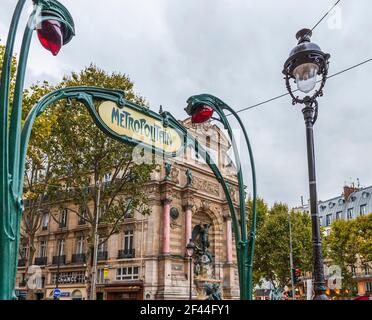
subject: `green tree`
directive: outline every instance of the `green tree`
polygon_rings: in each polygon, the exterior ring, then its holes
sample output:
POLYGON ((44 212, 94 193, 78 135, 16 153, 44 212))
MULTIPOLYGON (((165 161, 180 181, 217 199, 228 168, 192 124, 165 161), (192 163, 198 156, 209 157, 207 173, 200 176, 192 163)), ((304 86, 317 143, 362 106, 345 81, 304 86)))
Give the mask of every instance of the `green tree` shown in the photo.
MULTIPOLYGON (((133 215, 135 211, 149 215, 148 198, 145 187, 156 165, 142 164, 134 164, 132 157, 132 147, 119 142, 108 137, 95 125, 89 113, 81 103, 61 101, 52 106, 43 114, 38 119, 32 134, 28 155, 28 173, 39 171, 33 184, 28 183, 26 194, 32 201, 24 217, 24 225, 32 219, 34 225, 30 234, 30 228, 24 232, 30 244, 34 241, 32 237, 40 227, 40 205, 45 205, 45 200, 59 203, 59 210, 50 210, 51 217, 59 223, 61 218, 61 212, 66 208, 70 214, 76 214, 87 226, 84 236, 86 240, 85 247, 87 266, 87 273, 88 293, 91 288, 94 241, 96 234, 95 222, 99 220, 99 247, 104 246, 107 241, 114 233, 118 232, 124 219, 133 215)), ((144 106, 145 100, 133 92, 133 84, 127 76, 119 73, 109 74, 93 65, 91 65, 78 73, 73 73, 56 86, 51 86, 46 82, 35 85, 26 93, 24 110, 28 109, 45 94, 59 88, 70 86, 94 86, 125 90, 127 99, 144 106)))
MULTIPOLYGON (((26 263, 26 271, 29 265, 33 264, 34 255, 36 250, 34 246, 34 240, 35 232, 40 228, 42 216, 42 209, 45 204, 45 200, 47 196, 47 191, 46 184, 51 176, 48 173, 53 162, 50 150, 51 145, 47 137, 54 120, 51 117, 48 122, 42 121, 37 121, 35 131, 37 133, 32 136, 26 167, 24 200, 26 205, 25 211, 23 217, 23 223, 21 229, 21 239, 20 252, 21 258, 25 259, 26 263), (27 251, 21 249, 27 247, 27 251), (48 157, 49 161, 45 161, 48 157)), ((24 100, 25 111, 27 112, 30 108, 42 95, 47 93, 46 84, 32 88, 35 90, 32 96, 27 96, 28 91, 26 89, 26 96, 24 100)), ((9 105, 10 105, 9 116, 11 110, 14 93, 16 79, 17 65, 17 59, 13 55, 10 76, 10 82, 9 105)), ((2 66, 5 52, 5 46, 0 45, 0 66, 2 66)), ((34 294, 30 292, 31 297, 34 294)))
POLYGON ((356 289, 352 271, 353 268, 359 266, 370 263, 372 260, 372 255, 371 251, 372 245, 372 214, 360 217, 352 220, 336 220, 331 225, 331 232, 325 239, 325 254, 329 261, 328 263, 340 266, 342 273, 342 289, 355 293, 356 289))
MULTIPOLYGON (((59 145, 52 136, 52 129, 58 125, 56 116, 52 109, 47 109, 43 116, 39 117, 35 122, 28 149, 26 161, 23 198, 25 205, 25 209, 22 218, 21 230, 20 251, 21 259, 25 259, 25 270, 28 271, 30 266, 34 264, 34 260, 37 253, 36 242, 36 234, 40 229, 45 218, 49 221, 51 201, 53 200, 55 192, 55 186, 60 183, 60 177, 57 173, 60 160, 59 145)), ((25 118, 30 110, 38 101, 41 98, 53 89, 48 82, 44 82, 32 86, 24 91, 23 104, 23 118, 25 118)), ((27 299, 32 300, 36 299, 34 289, 28 288, 27 293, 27 299)))
MULTIPOLYGON (((14 93, 15 84, 17 67, 17 60, 15 56, 13 56, 11 65, 10 80, 10 93, 9 97, 12 98, 14 93)), ((0 76, 1 78, 2 67, 4 59, 5 50, 5 46, 0 44, 0 76)))
POLYGON ((271 209, 267 213, 263 223, 257 233, 254 269, 256 274, 255 279, 263 278, 271 282, 274 287, 282 288, 290 282, 290 262, 289 258, 290 254, 289 241, 289 213, 291 216, 294 265, 305 272, 311 270, 311 256, 312 252, 311 245, 311 223, 310 218, 307 214, 290 212, 287 205, 282 203, 275 203, 271 209))
MULTIPOLYGON (((269 210, 268 206, 262 198, 258 197, 256 204, 256 247, 258 241, 259 243, 262 233, 261 231, 265 223, 269 210)), ((253 264, 253 286, 259 285, 261 280, 263 279, 264 275, 261 270, 257 266, 257 262, 261 259, 257 254, 257 249, 255 249, 253 264)), ((247 202, 247 208, 248 224, 247 222, 248 234, 251 230, 252 214, 253 202, 251 198, 247 202)))

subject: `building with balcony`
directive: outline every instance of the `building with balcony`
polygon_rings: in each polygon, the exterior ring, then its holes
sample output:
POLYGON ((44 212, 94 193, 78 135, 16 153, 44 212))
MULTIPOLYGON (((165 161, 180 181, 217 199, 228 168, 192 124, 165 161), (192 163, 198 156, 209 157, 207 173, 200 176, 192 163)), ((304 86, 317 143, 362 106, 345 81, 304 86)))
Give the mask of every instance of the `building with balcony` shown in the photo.
MULTIPOLYGON (((221 187, 208 167, 195 153, 192 149, 187 149, 181 157, 170 159, 171 171, 168 179, 165 179, 164 165, 160 171, 153 172, 151 181, 147 186, 152 213, 144 216, 136 212, 126 217, 120 224, 119 231, 111 236, 107 241, 97 247, 97 299, 121 300, 140 299, 188 299, 189 291, 189 259, 185 256, 187 244, 200 226, 208 225, 209 249, 211 256, 211 263, 207 279, 203 279, 195 273, 191 275, 193 282, 193 298, 198 299, 206 298, 200 290, 200 284, 204 281, 209 280, 220 285, 221 292, 224 299, 234 299, 239 297, 239 287, 235 248, 230 212, 221 187), (188 183, 187 170, 192 170, 192 184, 188 183)), ((41 288, 37 290, 39 297, 50 298, 57 282, 62 293, 61 299, 88 299, 86 270, 88 264, 93 262, 87 259, 87 226, 82 216, 66 209, 61 210, 60 204, 50 203, 44 213, 41 226, 36 235, 36 252, 33 264, 41 269, 41 288), (57 220, 49 218, 52 213, 61 218, 57 220)), ((232 197, 238 207, 238 192, 235 167, 228 155, 230 144, 219 128, 207 123, 196 128, 192 127, 190 120, 182 122, 206 145, 229 183, 232 197)), ((28 248, 22 248, 18 268, 16 289, 22 296, 27 290, 25 263, 28 248)), ((98 234, 104 235, 108 226, 99 223, 98 234)), ((64 203, 65 207, 74 206, 74 203, 64 203)))

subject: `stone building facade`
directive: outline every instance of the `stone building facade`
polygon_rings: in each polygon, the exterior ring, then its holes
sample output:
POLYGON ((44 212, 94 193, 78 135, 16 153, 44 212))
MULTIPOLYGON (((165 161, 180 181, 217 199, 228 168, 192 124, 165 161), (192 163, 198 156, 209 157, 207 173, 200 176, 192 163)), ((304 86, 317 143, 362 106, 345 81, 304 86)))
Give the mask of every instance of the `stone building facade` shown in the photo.
MULTIPOLYGON (((194 299, 205 299, 202 288, 205 282, 219 284, 223 299, 235 299, 239 297, 238 273, 236 263, 235 245, 229 209, 222 188, 204 162, 199 159, 193 150, 187 149, 181 157, 165 160, 172 166, 162 164, 161 171, 153 172, 151 181, 147 186, 152 212, 147 216, 136 213, 126 218, 120 226, 120 231, 110 237, 107 243, 98 248, 97 287, 97 299, 119 300, 126 299, 188 299, 190 278, 189 269, 189 260, 186 256, 186 244, 200 226, 208 225, 208 244, 212 259, 208 275, 192 273, 192 294, 194 299), (192 179, 185 173, 192 172, 192 179)), ((40 271, 39 287, 36 291, 39 298, 51 298, 58 274, 61 299, 87 299, 89 295, 87 291, 86 276, 86 226, 77 215, 67 210, 62 219, 62 224, 46 216, 37 234, 37 250, 34 263, 36 270, 40 271)), ((218 127, 206 124, 193 128, 189 119, 182 122, 195 135, 204 141, 229 184, 234 202, 238 205, 238 192, 234 165, 228 156, 229 142, 218 127)), ((19 297, 25 296, 27 289, 24 261, 19 259, 16 288, 19 297)), ((98 225, 98 233, 105 231, 105 225, 98 225)), ((51 205, 50 212, 60 209, 51 205)), ((27 252, 27 248, 20 249, 27 252)))

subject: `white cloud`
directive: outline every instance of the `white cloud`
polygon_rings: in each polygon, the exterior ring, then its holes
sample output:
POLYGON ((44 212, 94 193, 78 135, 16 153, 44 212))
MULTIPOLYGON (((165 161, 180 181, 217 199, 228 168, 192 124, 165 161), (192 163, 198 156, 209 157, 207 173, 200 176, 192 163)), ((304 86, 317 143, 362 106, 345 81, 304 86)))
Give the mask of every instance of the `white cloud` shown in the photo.
MULTIPOLYGON (((281 72, 283 64, 296 41, 294 35, 300 28, 313 26, 334 1, 319 0, 296 2, 289 0, 265 0, 258 2, 239 0, 190 0, 186 1, 166 0, 108 0, 104 2, 96 0, 61 0, 72 13, 76 24, 76 36, 69 45, 62 49, 61 54, 55 58, 38 46, 36 38, 32 47, 29 63, 28 83, 46 78, 55 82, 71 70, 78 70, 92 62, 109 71, 118 71, 128 74, 136 85, 136 91, 145 96, 154 110, 161 104, 179 118, 185 117, 183 110, 187 98, 191 95, 206 92, 217 95, 236 109, 257 103, 286 91, 281 72)), ((359 178, 364 185, 372 185, 372 172, 369 168, 372 152, 370 123, 372 116, 369 93, 371 64, 330 80, 326 85, 324 98, 319 99, 320 113, 316 128, 316 150, 319 198, 323 199, 340 194, 343 182, 351 177, 359 178)), ((299 204, 301 194, 307 199, 307 162, 305 144, 305 131, 300 106, 292 106, 288 96, 274 102, 241 114, 251 139, 256 161, 259 194, 270 202, 283 200, 291 205, 299 204)), ((318 26, 313 35, 313 41, 319 44, 323 50, 332 53, 330 73, 335 72, 370 57, 372 50, 369 32, 372 28, 370 16, 372 5, 370 0, 342 1, 340 5, 342 17, 341 29, 330 29, 326 20, 318 26)), ((5 28, 9 23, 14 1, 6 0, 1 3, 0 20, 0 38, 5 39, 5 28)), ((250 186, 250 169, 247 163, 245 167, 246 183, 250 186)), ((248 163, 247 153, 242 151, 243 160, 248 163)))

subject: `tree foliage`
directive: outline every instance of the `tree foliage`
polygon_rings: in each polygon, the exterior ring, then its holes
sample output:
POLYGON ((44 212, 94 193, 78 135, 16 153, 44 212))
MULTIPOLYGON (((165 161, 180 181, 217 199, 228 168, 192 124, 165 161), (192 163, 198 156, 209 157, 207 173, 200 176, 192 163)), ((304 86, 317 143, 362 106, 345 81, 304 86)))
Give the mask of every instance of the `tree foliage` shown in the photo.
MULTIPOLYGON (((264 279, 271 282, 273 286, 282 288, 290 282, 290 277, 289 214, 291 219, 293 250, 294 266, 303 270, 304 272, 311 271, 311 257, 312 253, 311 238, 311 221, 309 215, 292 211, 290 212, 287 205, 282 203, 276 203, 269 209, 262 199, 259 199, 257 205, 257 224, 256 241, 253 271, 254 285, 260 284, 260 281, 264 279)), ((251 199, 248 203, 248 210, 249 218, 251 215, 251 199)))
MULTIPOLYGON (((27 203, 23 221, 23 236, 30 247, 34 247, 34 235, 40 227, 41 212, 48 210, 54 220, 59 221, 62 209, 67 209, 69 213, 77 215, 88 227, 85 235, 86 245, 88 284, 90 279, 96 220, 105 225, 100 231, 100 244, 105 243, 111 235, 119 231, 122 222, 136 211, 149 215, 148 198, 145 187, 155 166, 147 164, 135 164, 132 159, 132 147, 110 138, 97 127, 83 104, 76 102, 60 101, 51 106, 37 119, 32 132, 28 153, 26 173, 25 197, 27 203), (58 208, 55 208, 55 203, 59 203, 58 208)), ((52 86, 48 82, 38 83, 25 92, 24 103, 25 115, 41 97, 54 90, 70 86, 91 86, 120 89, 126 92, 126 99, 144 105, 144 99, 133 92, 133 84, 127 76, 119 73, 110 74, 92 65, 79 72, 65 77, 58 85, 52 86)))
POLYGON ((340 266, 342 272, 343 280, 342 278, 343 289, 353 290, 355 286, 353 279, 352 267, 356 268, 361 267, 372 262, 372 214, 366 216, 362 216, 352 220, 336 220, 331 225, 331 232, 325 239, 325 254, 330 263, 336 265, 340 266))

